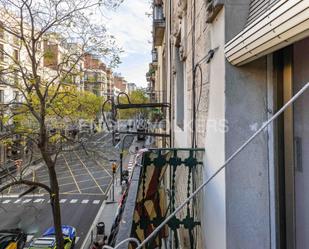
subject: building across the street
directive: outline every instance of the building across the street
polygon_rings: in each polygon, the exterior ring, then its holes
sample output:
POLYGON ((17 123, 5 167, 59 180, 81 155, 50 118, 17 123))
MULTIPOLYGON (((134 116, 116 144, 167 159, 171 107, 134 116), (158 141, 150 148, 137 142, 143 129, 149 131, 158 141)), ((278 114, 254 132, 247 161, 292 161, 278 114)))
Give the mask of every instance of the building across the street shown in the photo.
MULTIPOLYGON (((38 43, 36 50, 37 55, 42 57, 38 64, 38 72, 40 77, 49 80, 56 78, 60 79, 64 85, 68 85, 75 86, 78 91, 89 91, 100 97, 106 98, 112 97, 117 93, 123 91, 127 92, 127 83, 124 77, 114 77, 112 69, 107 67, 106 65, 98 55, 89 54, 85 54, 80 44, 76 43, 68 42, 60 33, 46 33, 38 43), (57 76, 60 72, 64 74, 68 73, 65 78, 57 76)), ((21 104, 23 101, 22 93, 14 85, 23 86, 20 70, 17 69, 19 65, 31 71, 31 61, 25 47, 21 45, 21 42, 18 37, 5 30, 5 27, 9 27, 14 22, 16 26, 15 19, 11 20, 14 16, 7 17, 5 13, 0 18, 0 116, 7 114, 11 106, 17 104, 21 104), (12 67, 12 71, 7 69, 12 67)), ((11 153, 8 146, 0 142, 0 163, 5 162, 11 153)), ((4 125, 0 122, 0 135, 5 135, 4 125)))
POLYGON ((128 82, 127 85, 127 87, 126 92, 129 93, 130 93, 137 90, 137 85, 136 84, 131 82, 132 83, 128 82))
POLYGON ((90 54, 86 54, 84 60, 85 60, 84 73, 84 90, 89 91, 93 93, 98 96, 105 96, 107 93, 107 68, 105 64, 98 58, 95 56, 90 54))
POLYGON ((123 92, 128 93, 128 86, 127 88, 128 84, 127 81, 124 79, 125 78, 116 74, 114 74, 114 93, 116 97, 120 92, 123 92))

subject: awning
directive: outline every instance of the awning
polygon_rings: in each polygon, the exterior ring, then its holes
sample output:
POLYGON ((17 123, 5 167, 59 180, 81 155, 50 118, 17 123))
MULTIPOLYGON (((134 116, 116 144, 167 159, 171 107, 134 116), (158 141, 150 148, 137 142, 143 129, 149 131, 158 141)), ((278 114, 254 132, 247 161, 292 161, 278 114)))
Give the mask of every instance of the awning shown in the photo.
POLYGON ((297 41, 309 36, 309 0, 283 0, 279 1, 252 22, 242 31, 235 37, 225 45, 225 54, 228 61, 234 65, 241 65, 251 61, 289 45, 297 41))

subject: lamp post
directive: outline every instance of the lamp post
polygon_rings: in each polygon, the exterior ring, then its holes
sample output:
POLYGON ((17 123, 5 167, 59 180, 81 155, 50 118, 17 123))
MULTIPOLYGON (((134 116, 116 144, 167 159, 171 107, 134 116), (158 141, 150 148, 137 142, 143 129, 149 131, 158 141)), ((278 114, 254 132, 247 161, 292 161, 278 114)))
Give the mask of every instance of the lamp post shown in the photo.
POLYGON ((117 166, 115 162, 113 162, 112 165, 112 172, 113 176, 112 174, 113 180, 112 178, 113 184, 112 199, 113 203, 115 201, 114 197, 115 191, 115 181, 114 183, 115 179, 115 175, 117 168, 117 166))
POLYGON ((132 134, 126 134, 123 138, 121 147, 120 158, 120 183, 122 183, 123 177, 123 158, 124 144, 127 137, 132 136, 136 136, 132 134))

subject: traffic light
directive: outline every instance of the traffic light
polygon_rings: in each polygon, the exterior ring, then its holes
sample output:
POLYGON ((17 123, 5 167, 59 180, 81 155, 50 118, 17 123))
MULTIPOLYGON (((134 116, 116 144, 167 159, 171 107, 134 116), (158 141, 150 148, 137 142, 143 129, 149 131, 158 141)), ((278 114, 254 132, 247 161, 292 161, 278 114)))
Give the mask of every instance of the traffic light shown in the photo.
POLYGON ((115 174, 117 169, 117 167, 116 163, 112 163, 112 173, 115 174))

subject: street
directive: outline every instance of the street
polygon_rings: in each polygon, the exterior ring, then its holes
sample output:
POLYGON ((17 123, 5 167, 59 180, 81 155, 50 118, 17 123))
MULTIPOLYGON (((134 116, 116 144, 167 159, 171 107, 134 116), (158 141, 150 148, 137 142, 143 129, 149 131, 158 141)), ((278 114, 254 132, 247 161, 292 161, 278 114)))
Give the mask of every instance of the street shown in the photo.
MULTIPOLYGON (((60 199, 62 215, 62 224, 74 226, 77 231, 77 237, 76 249, 80 248, 96 216, 106 197, 112 182, 111 161, 117 160, 117 150, 111 143, 111 134, 100 133, 90 137, 85 144, 87 150, 79 149, 73 151, 61 153, 58 158, 56 167, 60 190, 60 199)), ((19 186, 7 190, 0 198, 0 229, 21 228, 27 233, 32 235, 29 238, 41 236, 44 231, 53 224, 51 209, 48 195, 44 191, 40 189, 19 199, 18 195, 24 192, 27 188, 19 186)), ((49 183, 47 171, 45 167, 39 167, 24 178, 34 180, 48 185, 49 183)))
MULTIPOLYGON (((27 196, 21 199, 15 198, 0 198, 1 202, 0 219, 1 220, 0 229, 13 228, 23 228, 25 232, 31 235, 30 238, 41 236, 44 231, 53 224, 51 209, 47 194, 40 197, 27 196)), ((93 221, 104 200, 105 196, 101 195, 96 196, 92 195, 67 194, 69 195, 62 195, 61 200, 62 224, 74 226, 77 231, 77 239, 76 248, 79 249, 86 236, 93 221)))

